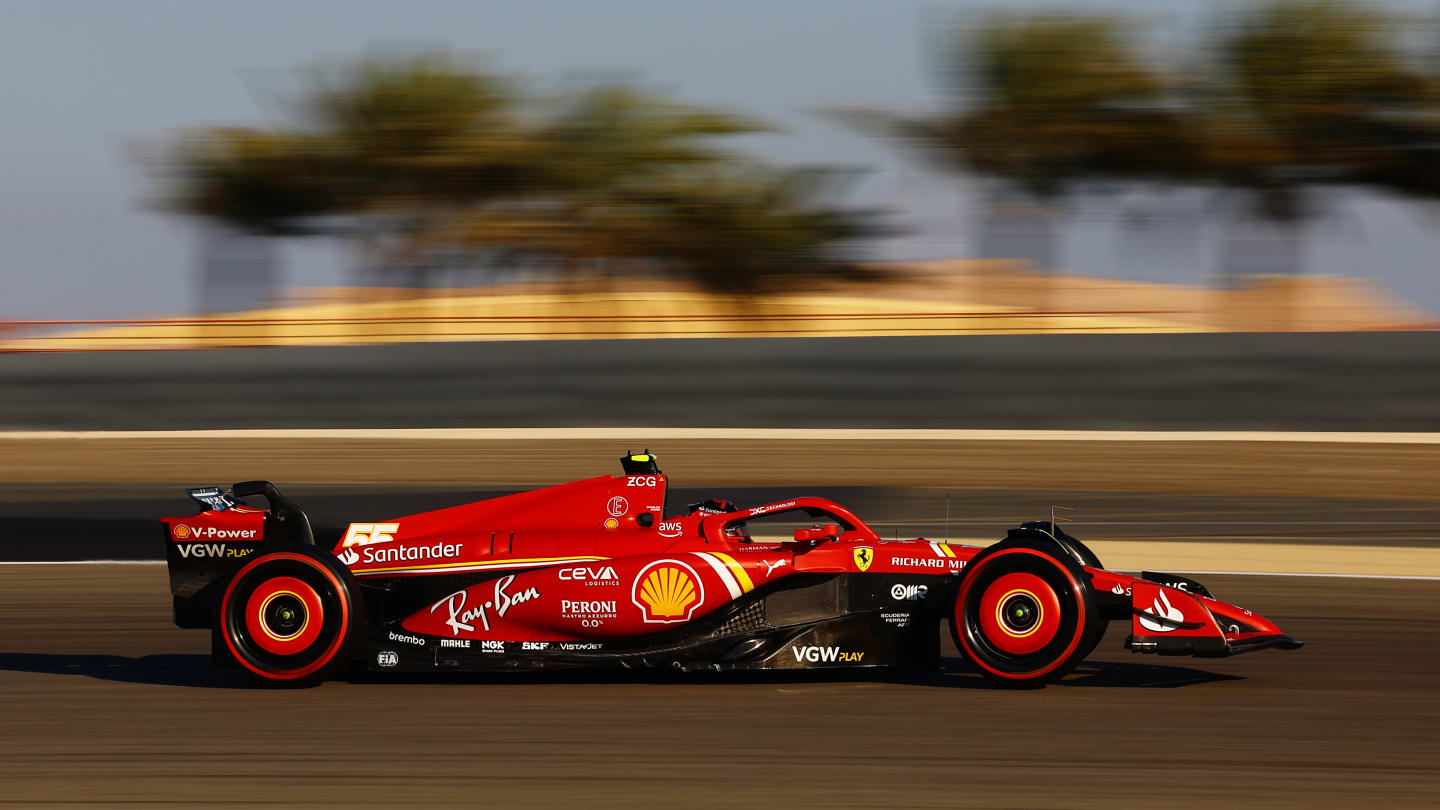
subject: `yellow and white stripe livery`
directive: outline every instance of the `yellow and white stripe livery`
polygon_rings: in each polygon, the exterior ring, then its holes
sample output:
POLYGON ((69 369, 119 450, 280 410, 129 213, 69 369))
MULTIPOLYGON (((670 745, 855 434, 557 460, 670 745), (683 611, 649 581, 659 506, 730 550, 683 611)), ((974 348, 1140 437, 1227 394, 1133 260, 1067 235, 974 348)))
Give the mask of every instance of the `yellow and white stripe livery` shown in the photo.
POLYGON ((695 552, 694 555, 700 558, 711 567, 725 586, 732 600, 742 595, 754 589, 753 581, 742 564, 728 554, 717 552, 695 552))

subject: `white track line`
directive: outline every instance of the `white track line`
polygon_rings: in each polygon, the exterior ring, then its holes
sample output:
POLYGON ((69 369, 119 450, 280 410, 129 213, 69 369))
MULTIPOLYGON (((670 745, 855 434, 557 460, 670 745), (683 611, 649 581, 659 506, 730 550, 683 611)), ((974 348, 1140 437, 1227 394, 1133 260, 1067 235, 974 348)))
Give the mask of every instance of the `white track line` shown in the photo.
POLYGON ((573 440, 596 439, 631 440, 694 439, 935 441, 1232 442, 1261 442, 1440 445, 1440 433, 1252 431, 1013 430, 873 429, 645 428, 616 428, 446 428, 424 429, 294 429, 108 431, 0 431, 0 440, 224 439, 526 440, 573 440))
MULTIPOLYGON (((1208 571, 1176 570, 1169 573, 1217 576, 1255 576, 1362 579, 1426 581, 1440 581, 1440 576, 1325 573, 1268 572, 1256 571, 1208 571)), ((163 565, 167 562, 163 560, 81 560, 79 561, 0 561, 0 566, 80 565, 163 565)), ((1124 573, 1133 573, 1128 569, 1117 569, 1124 573)))

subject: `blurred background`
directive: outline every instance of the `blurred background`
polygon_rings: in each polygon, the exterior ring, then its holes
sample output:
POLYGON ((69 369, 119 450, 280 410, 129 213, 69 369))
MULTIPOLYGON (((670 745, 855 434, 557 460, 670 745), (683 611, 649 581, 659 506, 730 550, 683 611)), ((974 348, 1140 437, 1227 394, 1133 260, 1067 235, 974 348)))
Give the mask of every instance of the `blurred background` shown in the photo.
POLYGON ((724 318, 735 310, 818 316, 822 332, 1331 330, 1428 326, 1440 301, 1440 284, 1429 270, 1435 250, 1437 26, 1430 3, 1010 3, 1001 10, 971 3, 738 3, 704 10, 632 0, 611 4, 544 2, 513 9, 484 4, 307 3, 281 7, 166 3, 17 5, 5 34, 5 131, 0 313, 15 348, 240 344, 314 339, 473 338, 508 334, 498 315, 536 315, 535 332, 573 332, 575 316, 599 318, 595 331, 633 334, 620 315, 647 314, 699 320, 681 334, 758 330, 724 318), (54 329, 44 320, 139 320, 123 329, 54 329), (868 325, 845 319, 859 297, 897 320, 868 325), (635 289, 655 294, 643 306, 611 300, 635 289), (207 331, 184 319, 227 314, 207 331))
MULTIPOLYGON (((882 532, 990 543, 1016 522, 1058 514, 1114 568, 1207 572, 1311 646, 1297 655, 1180 667, 1132 662, 1114 635, 1074 684, 1115 688, 1061 692, 1038 720, 1022 696, 966 695, 996 762, 1025 764, 1034 783, 1018 786, 998 768, 968 773, 979 805, 1074 806, 1127 794, 1093 751, 1163 771, 1173 799, 1243 782, 1236 805, 1424 805, 1436 795, 1433 672, 1440 571, 1436 463, 1440 424, 1440 6, 1432 0, 1198 0, 573 2, 0 2, 0 616, 0 680, 23 733, 0 745, 0 773, 17 803, 210 802, 202 785, 225 785, 261 801, 395 805, 428 788, 443 804, 483 788, 513 803, 549 771, 471 730, 484 722, 576 767, 545 804, 602 804, 586 779, 621 785, 616 803, 672 802, 674 785, 643 765, 677 745, 637 717, 686 716, 760 778, 741 787, 710 773, 685 798, 806 805, 822 797, 781 788, 797 750, 815 752, 808 771, 858 804, 894 804, 893 783, 914 785, 916 804, 953 802, 932 768, 882 752, 955 737, 962 707, 933 689, 967 682, 757 685, 671 684, 540 684, 531 692, 451 685, 403 700, 380 684, 330 685, 294 702, 235 692, 203 666, 203 642, 168 627, 157 516, 187 509, 179 487, 269 478, 324 524, 378 519, 618 470, 612 460, 631 448, 655 450, 682 503, 720 495, 748 506, 803 491, 847 502, 882 532), (259 756, 270 723, 294 726, 296 757, 335 742, 317 724, 369 698, 409 708, 395 727, 425 755, 491 763, 463 778, 335 776, 309 759, 299 778, 259 756), (229 711, 249 710, 220 743, 193 727, 167 748, 178 705, 229 711), (1187 763, 1131 733, 1130 716, 1162 717, 1191 734, 1187 763), (79 728, 109 767, 72 781, 79 728), (761 736, 723 720, 754 699, 768 706, 761 736), (427 747, 432 727, 464 741, 451 755, 427 747), (104 684, 86 697, 54 683, 68 674, 104 684), (507 703, 494 712, 454 708, 478 694, 507 703), (598 712, 603 721, 578 731, 563 719, 598 712), (294 796, 267 793, 271 778, 293 779, 294 796), (216 761, 249 767, 218 782, 216 761)), ((377 772, 388 760, 347 740, 345 756, 377 772)))

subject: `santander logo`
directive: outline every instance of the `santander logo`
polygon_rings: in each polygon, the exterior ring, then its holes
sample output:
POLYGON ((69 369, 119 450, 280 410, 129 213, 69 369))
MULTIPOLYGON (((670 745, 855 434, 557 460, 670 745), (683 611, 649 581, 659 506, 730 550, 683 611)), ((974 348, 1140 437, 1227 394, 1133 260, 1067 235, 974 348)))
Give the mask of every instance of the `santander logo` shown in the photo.
MULTIPOLYGON (((1153 614, 1175 622, 1180 622, 1184 620, 1184 613, 1172 604, 1164 591, 1159 590, 1151 608, 1153 614)), ((1175 627, 1163 624, 1140 614, 1138 618, 1140 624, 1147 630, 1160 633, 1173 631, 1175 627)))

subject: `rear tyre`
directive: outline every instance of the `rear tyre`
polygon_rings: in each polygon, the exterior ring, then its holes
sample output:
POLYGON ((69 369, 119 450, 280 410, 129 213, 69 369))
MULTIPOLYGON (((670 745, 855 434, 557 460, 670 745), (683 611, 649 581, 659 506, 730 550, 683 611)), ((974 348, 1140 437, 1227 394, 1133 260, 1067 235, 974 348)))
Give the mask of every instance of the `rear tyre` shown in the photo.
POLYGON ((967 564, 952 607, 951 629, 956 648, 992 683, 1013 687, 1040 687, 1061 677, 1073 669, 1096 645, 1106 626, 1097 609, 1094 594, 1082 566, 1051 544, 1015 537, 984 550, 967 564))
POLYGON ((274 550, 258 552, 230 577, 218 605, 217 629, 223 648, 243 670, 268 685, 297 687, 313 685, 335 673, 348 661, 363 623, 356 584, 351 573, 330 556, 305 546, 289 546, 274 550))

